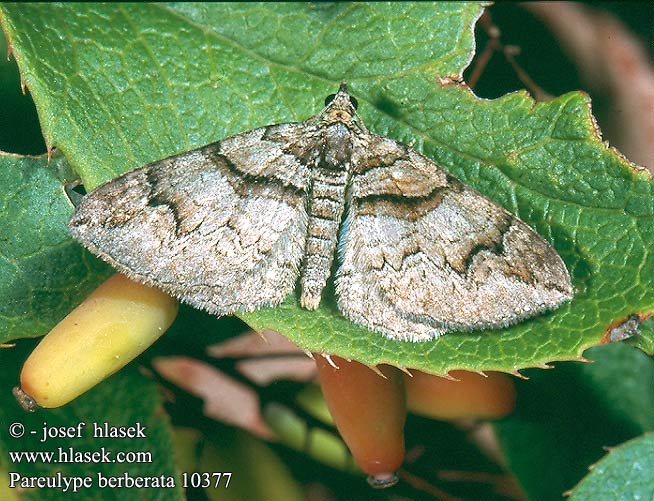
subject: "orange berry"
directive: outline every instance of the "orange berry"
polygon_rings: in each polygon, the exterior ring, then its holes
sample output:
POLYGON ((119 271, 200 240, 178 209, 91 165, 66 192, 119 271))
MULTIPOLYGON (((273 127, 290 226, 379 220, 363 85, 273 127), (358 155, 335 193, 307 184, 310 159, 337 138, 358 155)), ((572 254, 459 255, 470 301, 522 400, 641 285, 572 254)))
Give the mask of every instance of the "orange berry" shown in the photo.
POLYGON ((516 394, 514 383, 510 377, 502 373, 489 372, 486 377, 476 373, 467 371, 453 371, 449 374, 459 381, 454 381, 441 377, 430 375, 416 370, 412 370, 413 377, 405 376, 407 406, 411 412, 432 418, 445 420, 461 418, 498 418, 509 414, 515 406, 516 394))
POLYGON ((379 366, 384 378, 368 367, 358 362, 348 362, 338 357, 331 357, 338 369, 332 366, 323 356, 315 355, 320 383, 328 408, 341 435, 361 469, 370 475, 369 482, 376 487, 384 487, 394 484, 397 480, 396 473, 404 459, 404 441, 403 430, 406 414, 405 397, 401 371, 389 366, 379 366))

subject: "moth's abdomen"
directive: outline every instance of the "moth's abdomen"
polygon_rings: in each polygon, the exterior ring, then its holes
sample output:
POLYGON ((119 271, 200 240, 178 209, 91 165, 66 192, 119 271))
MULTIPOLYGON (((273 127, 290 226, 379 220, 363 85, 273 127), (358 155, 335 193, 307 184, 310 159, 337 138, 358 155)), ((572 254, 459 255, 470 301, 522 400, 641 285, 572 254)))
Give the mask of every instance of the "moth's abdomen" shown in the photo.
POLYGON ((311 194, 308 209, 309 217, 307 231, 305 258, 301 273, 301 295, 300 302, 303 307, 310 309, 316 309, 320 302, 322 292, 330 274, 336 248, 338 232, 344 210, 347 179, 347 169, 337 170, 318 168, 313 171, 311 194))

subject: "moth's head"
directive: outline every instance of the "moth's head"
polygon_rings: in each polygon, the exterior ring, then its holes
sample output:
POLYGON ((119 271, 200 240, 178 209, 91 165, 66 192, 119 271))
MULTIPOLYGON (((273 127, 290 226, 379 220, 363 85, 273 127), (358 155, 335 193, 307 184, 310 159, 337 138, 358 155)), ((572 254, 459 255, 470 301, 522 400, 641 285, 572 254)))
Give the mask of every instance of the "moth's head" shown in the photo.
POLYGON ((343 123, 350 127, 354 126, 358 103, 355 97, 351 96, 348 92, 346 82, 342 82, 338 92, 330 95, 325 98, 325 108, 322 113, 323 122, 328 124, 338 122, 343 123))

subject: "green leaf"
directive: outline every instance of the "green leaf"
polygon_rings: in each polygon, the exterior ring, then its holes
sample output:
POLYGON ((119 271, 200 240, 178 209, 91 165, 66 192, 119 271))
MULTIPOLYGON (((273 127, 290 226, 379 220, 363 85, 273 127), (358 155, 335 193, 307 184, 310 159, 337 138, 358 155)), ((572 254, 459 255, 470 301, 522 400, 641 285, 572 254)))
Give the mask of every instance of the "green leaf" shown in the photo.
POLYGON ((654 430, 654 361, 639 350, 622 344, 610 344, 590 349, 586 354, 594 363, 561 363, 552 371, 535 370, 527 371, 530 380, 518 382, 517 407, 512 415, 494 424, 501 448, 511 471, 516 475, 531 500, 558 499, 587 473, 588 466, 599 460, 605 452, 604 446, 619 444, 644 432, 654 430))
POLYGON ((279 4, 240 4, 0 5, 0 20, 12 44, 21 72, 34 98, 48 144, 58 146, 89 188, 115 175, 154 160, 264 124, 305 119, 319 111, 323 100, 345 78, 359 101, 362 118, 371 130, 410 143, 467 183, 516 214, 552 243, 570 269, 576 293, 574 300, 555 311, 502 331, 448 335, 427 343, 396 342, 344 321, 328 297, 317 312, 301 310, 292 296, 281 306, 241 316, 254 327, 276 329, 307 350, 330 353, 372 364, 383 362, 441 374, 456 368, 511 371, 553 360, 576 359, 585 348, 599 343, 607 327, 617 319, 652 310, 654 211, 653 184, 647 173, 637 171, 598 138, 585 94, 571 93, 545 103, 534 103, 524 91, 489 101, 452 82, 459 78, 474 52, 472 29, 482 5, 461 3, 279 4))
POLYGON ((132 368, 125 369, 68 405, 57 409, 39 410, 34 413, 24 412, 4 391, 17 383, 15 379, 23 360, 34 343, 23 341, 14 349, 0 349, 0 386, 3 390, 3 403, 0 407, 0 493, 10 479, 8 472, 15 472, 24 477, 89 477, 90 488, 81 488, 74 494, 59 487, 20 490, 17 483, 12 489, 19 499, 44 501, 61 499, 108 500, 136 499, 184 500, 171 453, 173 446, 170 424, 163 411, 161 399, 157 385, 132 368), (123 477, 126 471, 130 477, 173 477, 174 488, 100 488, 101 477, 123 477), (145 437, 119 438, 94 437, 94 422, 101 427, 106 423, 110 426, 135 426, 138 422, 144 428, 145 437), (46 460, 41 456, 32 461, 10 457, 10 453, 38 451, 54 455, 52 460, 46 460), (75 427, 67 438, 61 436, 43 441, 43 430, 45 425, 61 430, 75 427), (63 461, 60 450, 71 456, 70 448, 96 460, 63 461), (22 425, 25 433, 20 437, 10 435, 13 422, 22 425), (129 452, 146 453, 139 456, 118 456, 129 452), (77 427, 80 422, 87 423, 79 428, 80 434, 77 427))
POLYGON ((591 472, 572 490, 569 500, 574 501, 591 499, 597 501, 623 499, 643 500, 648 499, 654 499, 654 478, 651 473, 654 469, 654 433, 648 433, 610 450, 606 457, 593 466, 591 472))
POLYGON ((43 335, 65 316, 105 278, 111 273, 111 269, 71 240, 66 227, 72 211, 72 207, 64 194, 63 183, 74 178, 69 166, 60 155, 56 155, 49 164, 46 157, 29 158, 0 153, 0 265, 0 342, 21 337, 33 337, 43 335))

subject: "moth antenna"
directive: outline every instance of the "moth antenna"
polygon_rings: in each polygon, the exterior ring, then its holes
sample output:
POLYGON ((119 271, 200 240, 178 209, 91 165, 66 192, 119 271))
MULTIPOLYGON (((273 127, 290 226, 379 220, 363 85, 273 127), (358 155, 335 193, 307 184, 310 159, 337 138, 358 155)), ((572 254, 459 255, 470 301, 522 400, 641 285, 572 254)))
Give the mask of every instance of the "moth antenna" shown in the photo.
POLYGON ((356 122, 361 131, 366 134, 369 134, 369 131, 363 122, 363 121, 357 110, 355 108, 354 112, 354 116, 355 116, 357 120, 356 122))

